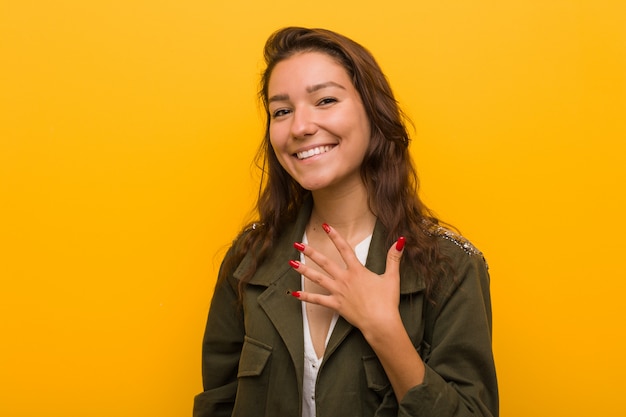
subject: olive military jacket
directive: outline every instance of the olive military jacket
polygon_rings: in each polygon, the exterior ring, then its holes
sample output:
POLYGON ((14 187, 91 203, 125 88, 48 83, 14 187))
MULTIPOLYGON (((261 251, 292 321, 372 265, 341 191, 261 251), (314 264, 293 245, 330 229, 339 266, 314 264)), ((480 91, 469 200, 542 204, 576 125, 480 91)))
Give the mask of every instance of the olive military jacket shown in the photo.
MULTIPOLYGON (((412 416, 431 417, 498 416, 498 391, 491 345, 491 313, 488 270, 481 253, 463 238, 442 229, 438 232, 442 252, 451 259, 454 276, 447 279, 434 304, 425 299, 423 279, 406 264, 401 265, 401 298, 399 307, 405 328, 426 366, 425 382, 413 388, 398 402, 381 364, 359 330, 340 317, 330 337, 317 379, 315 397, 317 417, 412 416)), ((288 290, 299 290, 301 283, 300 274, 289 266, 288 261, 300 257, 292 243, 301 241, 310 212, 310 206, 302 209, 296 222, 282 234, 268 257, 245 287, 242 304, 238 303, 238 282, 242 272, 251 267, 250 255, 246 255, 238 267, 217 284, 211 304, 203 342, 202 370, 204 391, 195 397, 193 415, 197 417, 235 416, 240 417, 301 417, 304 352, 301 301, 286 294, 288 290)), ((376 224, 365 267, 379 274, 384 272, 388 248, 382 225, 376 224)), ((407 246, 412 243, 407 235, 407 246)))

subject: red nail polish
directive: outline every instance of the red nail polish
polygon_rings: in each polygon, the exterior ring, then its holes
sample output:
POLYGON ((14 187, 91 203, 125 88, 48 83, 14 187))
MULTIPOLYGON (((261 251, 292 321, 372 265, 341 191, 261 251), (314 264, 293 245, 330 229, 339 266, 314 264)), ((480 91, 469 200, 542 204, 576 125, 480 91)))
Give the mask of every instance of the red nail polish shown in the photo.
POLYGON ((304 251, 305 247, 305 245, 301 243, 297 242, 295 242, 293 246, 294 246, 294 248, 301 252, 304 251))
POLYGON ((292 291, 291 294, 293 297, 300 298, 300 291, 292 291))
POLYGON ((290 260, 289 263, 289 264, 292 268, 297 269, 299 268, 300 264, 299 262, 294 260, 290 260))
POLYGON ((325 223, 324 224, 323 222, 322 227, 326 233, 330 233, 331 229, 329 225, 325 223))
POLYGON ((398 251, 402 251, 403 247, 404 248, 406 241, 407 240, 403 237, 400 237, 397 241, 396 246, 396 250, 398 251))

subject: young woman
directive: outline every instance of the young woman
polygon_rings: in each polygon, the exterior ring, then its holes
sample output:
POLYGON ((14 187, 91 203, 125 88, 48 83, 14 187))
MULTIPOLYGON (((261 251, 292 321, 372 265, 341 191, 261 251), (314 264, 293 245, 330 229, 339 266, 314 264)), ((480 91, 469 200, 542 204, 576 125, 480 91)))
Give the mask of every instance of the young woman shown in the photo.
POLYGON ((203 343, 203 392, 195 398, 194 416, 360 416, 498 416, 498 393, 491 343, 491 314, 488 270, 481 253, 466 240, 443 227, 418 198, 418 179, 408 151, 409 138, 401 114, 386 78, 370 53, 354 41, 328 30, 287 27, 271 35, 265 46, 266 66, 260 94, 267 116, 267 126, 260 152, 265 174, 257 207, 259 220, 242 231, 225 257, 212 300, 203 343))

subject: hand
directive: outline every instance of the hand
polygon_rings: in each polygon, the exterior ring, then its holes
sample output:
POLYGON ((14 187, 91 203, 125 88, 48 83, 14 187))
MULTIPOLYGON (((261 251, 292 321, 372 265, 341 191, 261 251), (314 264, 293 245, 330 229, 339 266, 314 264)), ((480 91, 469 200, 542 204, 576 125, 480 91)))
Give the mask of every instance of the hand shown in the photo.
POLYGON ((402 236, 389 250, 387 256, 386 271, 381 275, 375 274, 362 265, 351 247, 336 230, 324 224, 325 230, 340 254, 346 266, 345 268, 331 261, 325 256, 311 247, 297 243, 293 245, 318 265, 325 273, 320 272, 304 264, 294 261, 290 261, 290 265, 313 282, 319 285, 328 291, 328 295, 303 292, 297 292, 291 293, 303 301, 331 308, 354 326, 360 329, 365 336, 369 333, 377 333, 377 329, 384 329, 392 320, 399 320, 399 291, 400 285, 399 266, 405 240, 402 236))

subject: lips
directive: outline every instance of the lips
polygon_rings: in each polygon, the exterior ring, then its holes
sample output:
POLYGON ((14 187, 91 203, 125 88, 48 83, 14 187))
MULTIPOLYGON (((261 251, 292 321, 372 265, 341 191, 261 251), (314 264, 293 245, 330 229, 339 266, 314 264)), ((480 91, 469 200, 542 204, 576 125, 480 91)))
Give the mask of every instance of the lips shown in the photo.
POLYGON ((303 151, 298 152, 295 154, 298 159, 301 160, 307 159, 311 157, 325 153, 330 151, 335 146, 327 145, 323 145, 325 146, 320 146, 316 147, 303 151))

